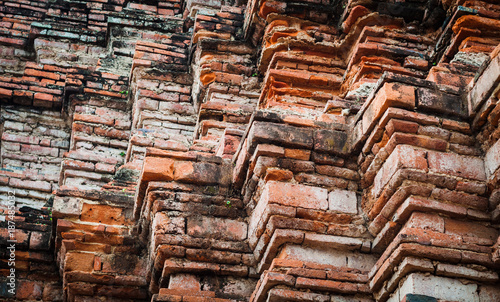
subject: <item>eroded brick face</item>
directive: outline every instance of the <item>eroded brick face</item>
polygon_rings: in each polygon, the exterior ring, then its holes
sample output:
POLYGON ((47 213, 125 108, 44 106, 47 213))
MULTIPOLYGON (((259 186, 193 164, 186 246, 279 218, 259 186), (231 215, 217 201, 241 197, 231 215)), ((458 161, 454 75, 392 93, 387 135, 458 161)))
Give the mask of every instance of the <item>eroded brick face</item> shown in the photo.
POLYGON ((500 39, 500 5, 495 0, 471 1, 198 0, 136 1, 112 0, 71 1, 67 0, 41 1, 8 0, 0 2, 0 301, 221 301, 261 302, 298 301, 396 302, 437 301, 483 302, 500 301, 500 129, 500 39))

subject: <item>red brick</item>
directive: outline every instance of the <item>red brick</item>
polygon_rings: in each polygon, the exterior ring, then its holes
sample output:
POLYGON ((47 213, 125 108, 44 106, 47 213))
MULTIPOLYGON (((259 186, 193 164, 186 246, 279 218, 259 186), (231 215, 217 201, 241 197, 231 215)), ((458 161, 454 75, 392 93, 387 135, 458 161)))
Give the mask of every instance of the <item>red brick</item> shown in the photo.
POLYGON ((94 164, 87 162, 79 161, 75 160, 65 159, 62 164, 64 166, 62 167, 74 168, 83 170, 88 171, 93 171, 94 169, 94 164))
POLYGON ((322 188, 302 185, 271 181, 266 184, 265 191, 261 194, 267 198, 269 203, 275 203, 287 206, 326 210, 328 207, 328 194, 327 190, 322 188))
POLYGON ((476 157, 464 156, 451 153, 445 153, 429 151, 428 156, 429 170, 433 172, 445 174, 482 181, 486 180, 486 176, 482 159, 476 157))
POLYGON ((487 198, 469 194, 438 188, 434 188, 431 197, 438 200, 442 200, 456 204, 462 205, 468 208, 472 208, 484 211, 488 210, 488 200, 487 198))
POLYGON ((246 223, 241 222, 229 219, 214 218, 201 216, 203 217, 196 217, 188 218, 187 223, 187 233, 190 235, 195 237, 218 238, 229 240, 244 240, 247 236, 247 227, 246 223))
POLYGON ((81 217, 81 221, 97 222, 105 224, 109 224, 113 225, 120 224, 124 224, 126 220, 124 213, 122 208, 112 206, 104 205, 92 204, 84 203, 82 209, 80 218, 81 217))
POLYGON ((84 88, 84 92, 90 94, 95 94, 110 97, 120 98, 123 99, 127 98, 127 95, 122 93, 109 91, 103 90, 94 89, 88 88, 84 88))
POLYGON ((95 171, 98 172, 114 174, 116 170, 116 166, 114 165, 105 164, 101 163, 96 163, 95 166, 95 171))
POLYGON ((66 254, 65 264, 64 271, 76 271, 91 272, 94 267, 94 254, 88 253, 83 253, 71 252, 66 254))
POLYGON ((36 145, 39 143, 40 139, 39 137, 33 136, 27 136, 4 132, 2 135, 2 140, 6 141, 17 142, 17 143, 32 144, 36 145))
POLYGON ((428 149, 440 151, 447 151, 448 144, 445 140, 427 137, 427 136, 418 135, 403 133, 394 133, 389 141, 386 146, 386 150, 389 152, 394 149, 395 146, 404 144, 411 145, 428 149))
POLYGON ((450 219, 445 219, 445 233, 448 234, 458 235, 465 238, 470 237, 481 238, 487 240, 486 245, 493 244, 498 237, 498 232, 494 228, 490 228, 482 225, 478 223, 462 221, 450 219))
POLYGON ((0 37, 0 42, 4 43, 9 44, 15 45, 23 47, 26 46, 27 42, 25 39, 17 39, 4 37, 0 37))
POLYGON ((112 129, 105 129, 101 127, 95 127, 94 129, 94 133, 98 135, 104 136, 117 139, 125 140, 129 138, 130 132, 128 131, 119 130, 111 128, 112 129))
POLYGON ((12 90, 11 90, 0 88, 0 97, 5 97, 9 98, 11 97, 13 93, 12 90))
POLYGON ((52 187, 50 183, 46 181, 39 181, 23 180, 15 178, 10 178, 9 185, 13 187, 24 189, 38 190, 46 192, 51 192, 52 187))
POLYGON ((60 79, 61 77, 60 75, 55 73, 49 72, 45 72, 33 69, 25 69, 25 74, 29 76, 33 76, 46 78, 56 80, 56 81, 60 79))
POLYGON ((316 172, 320 174, 347 179, 352 180, 359 180, 360 177, 358 173, 352 170, 345 168, 338 167, 327 165, 316 165, 316 172))
POLYGON ((27 145, 23 144, 22 146, 21 144, 21 151, 25 153, 30 153, 35 154, 46 155, 56 157, 58 157, 59 153, 59 149, 58 148, 46 147, 35 145, 27 145))
POLYGON ((339 293, 354 294, 358 292, 358 287, 356 284, 345 282, 341 282, 329 280, 325 280, 313 279, 298 277, 296 283, 296 288, 304 288, 313 290, 338 292, 339 293))
POLYGON ((42 282, 38 282, 27 280, 22 280, 17 284, 16 293, 16 299, 21 300, 37 300, 41 298, 42 297, 43 289, 43 284, 42 282))
POLYGON ((419 124, 412 122, 395 119, 391 119, 387 124, 386 126, 386 130, 387 134, 389 137, 395 132, 413 133, 417 133, 417 132, 419 128, 419 124))
POLYGON ((266 170, 266 174, 264 178, 265 183, 266 182, 271 181, 287 181, 293 179, 293 174, 291 171, 287 170, 272 168, 270 168, 266 170))
POLYGON ((455 121, 453 120, 443 119, 442 123, 442 127, 445 129, 457 131, 459 131, 463 133, 469 133, 470 131, 470 126, 468 123, 464 122, 455 121))
POLYGON ((178 275, 171 276, 169 282, 169 288, 171 289, 175 289, 177 288, 187 290, 194 292, 200 291, 201 287, 199 279, 193 275, 185 274, 176 274, 178 275))
POLYGON ((284 156, 290 158, 308 161, 310 157, 311 153, 311 151, 310 150, 296 149, 285 149, 285 153, 284 156))
POLYGON ((102 268, 102 261, 101 257, 97 256, 94 259, 94 265, 93 270, 96 271, 100 271, 102 268))
POLYGON ((467 213, 466 208, 456 205, 448 204, 428 199, 410 196, 401 206, 397 211, 393 217, 393 221, 400 223, 407 220, 411 214, 416 211, 423 211, 421 212, 431 211, 435 213, 440 213, 448 215, 452 217, 456 217, 461 218, 465 217, 467 213))
POLYGON ((482 17, 474 15, 464 15, 458 19, 455 23, 452 28, 454 33, 457 34, 461 28, 469 28, 488 31, 491 30, 500 30, 500 21, 482 17))
POLYGON ((74 132, 82 132, 88 134, 92 134, 93 132, 93 127, 80 123, 73 123, 72 126, 74 128, 72 128, 74 132))
POLYGON ((437 232, 444 233, 445 229, 445 219, 442 217, 435 214, 422 213, 418 212, 414 212, 404 227, 407 228, 412 228, 429 229, 437 232))
POLYGON ((326 302, 330 301, 330 297, 328 295, 324 295, 315 293, 296 291, 274 287, 268 291, 269 301, 309 301, 326 302))
POLYGON ((336 236, 321 234, 314 234, 309 233, 305 234, 303 244, 310 247, 319 247, 336 249, 359 250, 362 244, 362 240, 358 238, 349 238, 340 236, 336 236))
POLYGON ((205 184, 205 185, 216 184, 221 180, 220 169, 218 165, 210 163, 204 162, 176 161, 174 165, 174 179, 177 181, 190 183, 205 184))
POLYGON ((429 69, 429 63, 427 60, 414 58, 410 57, 406 57, 405 60, 404 65, 402 65, 406 68, 413 68, 425 71, 429 69))
POLYGON ((352 220, 352 216, 347 214, 336 213, 306 209, 301 208, 297 208, 296 215, 297 218, 301 218, 311 220, 321 221, 329 223, 344 224, 350 224, 352 220))
POLYGON ((394 107, 412 109, 415 107, 415 88, 411 86, 403 85, 399 83, 386 83, 378 92, 376 96, 363 114, 363 133, 366 133, 371 127, 386 111, 390 107, 394 107))
POLYGON ((114 119, 100 116, 84 114, 80 114, 76 113, 73 116, 74 121, 81 121, 91 123, 102 124, 106 125, 111 126, 114 124, 114 119))
POLYGON ((279 216, 272 216, 269 220, 268 225, 268 229, 281 229, 300 230, 309 231, 317 233, 325 233, 327 229, 326 223, 302 219, 285 217, 279 216))
POLYGON ((374 180, 374 196, 378 197, 385 185, 389 182, 391 178, 399 169, 406 168, 419 169, 417 170, 427 171, 426 153, 424 150, 415 148, 407 145, 398 145, 387 159, 383 166, 378 172, 374 180))
POLYGON ((256 160, 259 156, 262 156, 283 157, 285 153, 285 149, 281 147, 274 145, 262 144, 258 144, 255 150, 253 156, 256 160))

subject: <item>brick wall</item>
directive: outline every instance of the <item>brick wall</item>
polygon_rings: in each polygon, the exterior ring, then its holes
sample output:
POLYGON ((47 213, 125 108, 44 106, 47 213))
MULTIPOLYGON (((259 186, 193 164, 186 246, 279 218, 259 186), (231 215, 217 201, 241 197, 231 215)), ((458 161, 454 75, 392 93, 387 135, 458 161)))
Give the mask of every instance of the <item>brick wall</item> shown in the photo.
POLYGON ((87 2, 0 0, 0 272, 0 296, 7 301, 407 301, 500 301, 499 279, 500 255, 499 224, 500 220, 499 153, 500 7, 496 1, 335 1, 331 0, 163 1, 92 0, 87 2), (10 247, 9 220, 15 222, 16 295, 8 294, 10 247), (14 191, 15 207, 9 207, 14 191))

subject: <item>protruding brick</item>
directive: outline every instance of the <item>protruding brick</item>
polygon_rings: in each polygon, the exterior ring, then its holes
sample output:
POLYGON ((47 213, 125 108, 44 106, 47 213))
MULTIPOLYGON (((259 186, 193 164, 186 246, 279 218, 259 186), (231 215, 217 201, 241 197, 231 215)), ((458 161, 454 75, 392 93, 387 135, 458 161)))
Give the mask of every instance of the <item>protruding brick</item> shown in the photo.
POLYGON ((284 183, 271 181, 266 184, 264 192, 262 193, 269 201, 269 203, 275 203, 287 206, 326 210, 328 207, 328 193, 326 189, 315 187, 296 184, 284 183))
POLYGON ((329 210, 336 211, 349 214, 358 214, 357 205, 357 200, 356 193, 351 191, 337 189, 330 192, 328 196, 329 202, 329 210))

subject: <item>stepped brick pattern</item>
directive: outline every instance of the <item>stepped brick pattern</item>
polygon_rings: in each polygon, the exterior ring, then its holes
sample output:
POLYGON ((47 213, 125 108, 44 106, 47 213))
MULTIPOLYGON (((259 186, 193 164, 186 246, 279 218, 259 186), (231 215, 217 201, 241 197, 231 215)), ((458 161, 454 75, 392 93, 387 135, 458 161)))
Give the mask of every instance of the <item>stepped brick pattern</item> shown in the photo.
POLYGON ((500 6, 497 0, 63 0, 0 0, 0 301, 135 302, 143 301, 202 302, 491 302, 500 301, 500 6))

